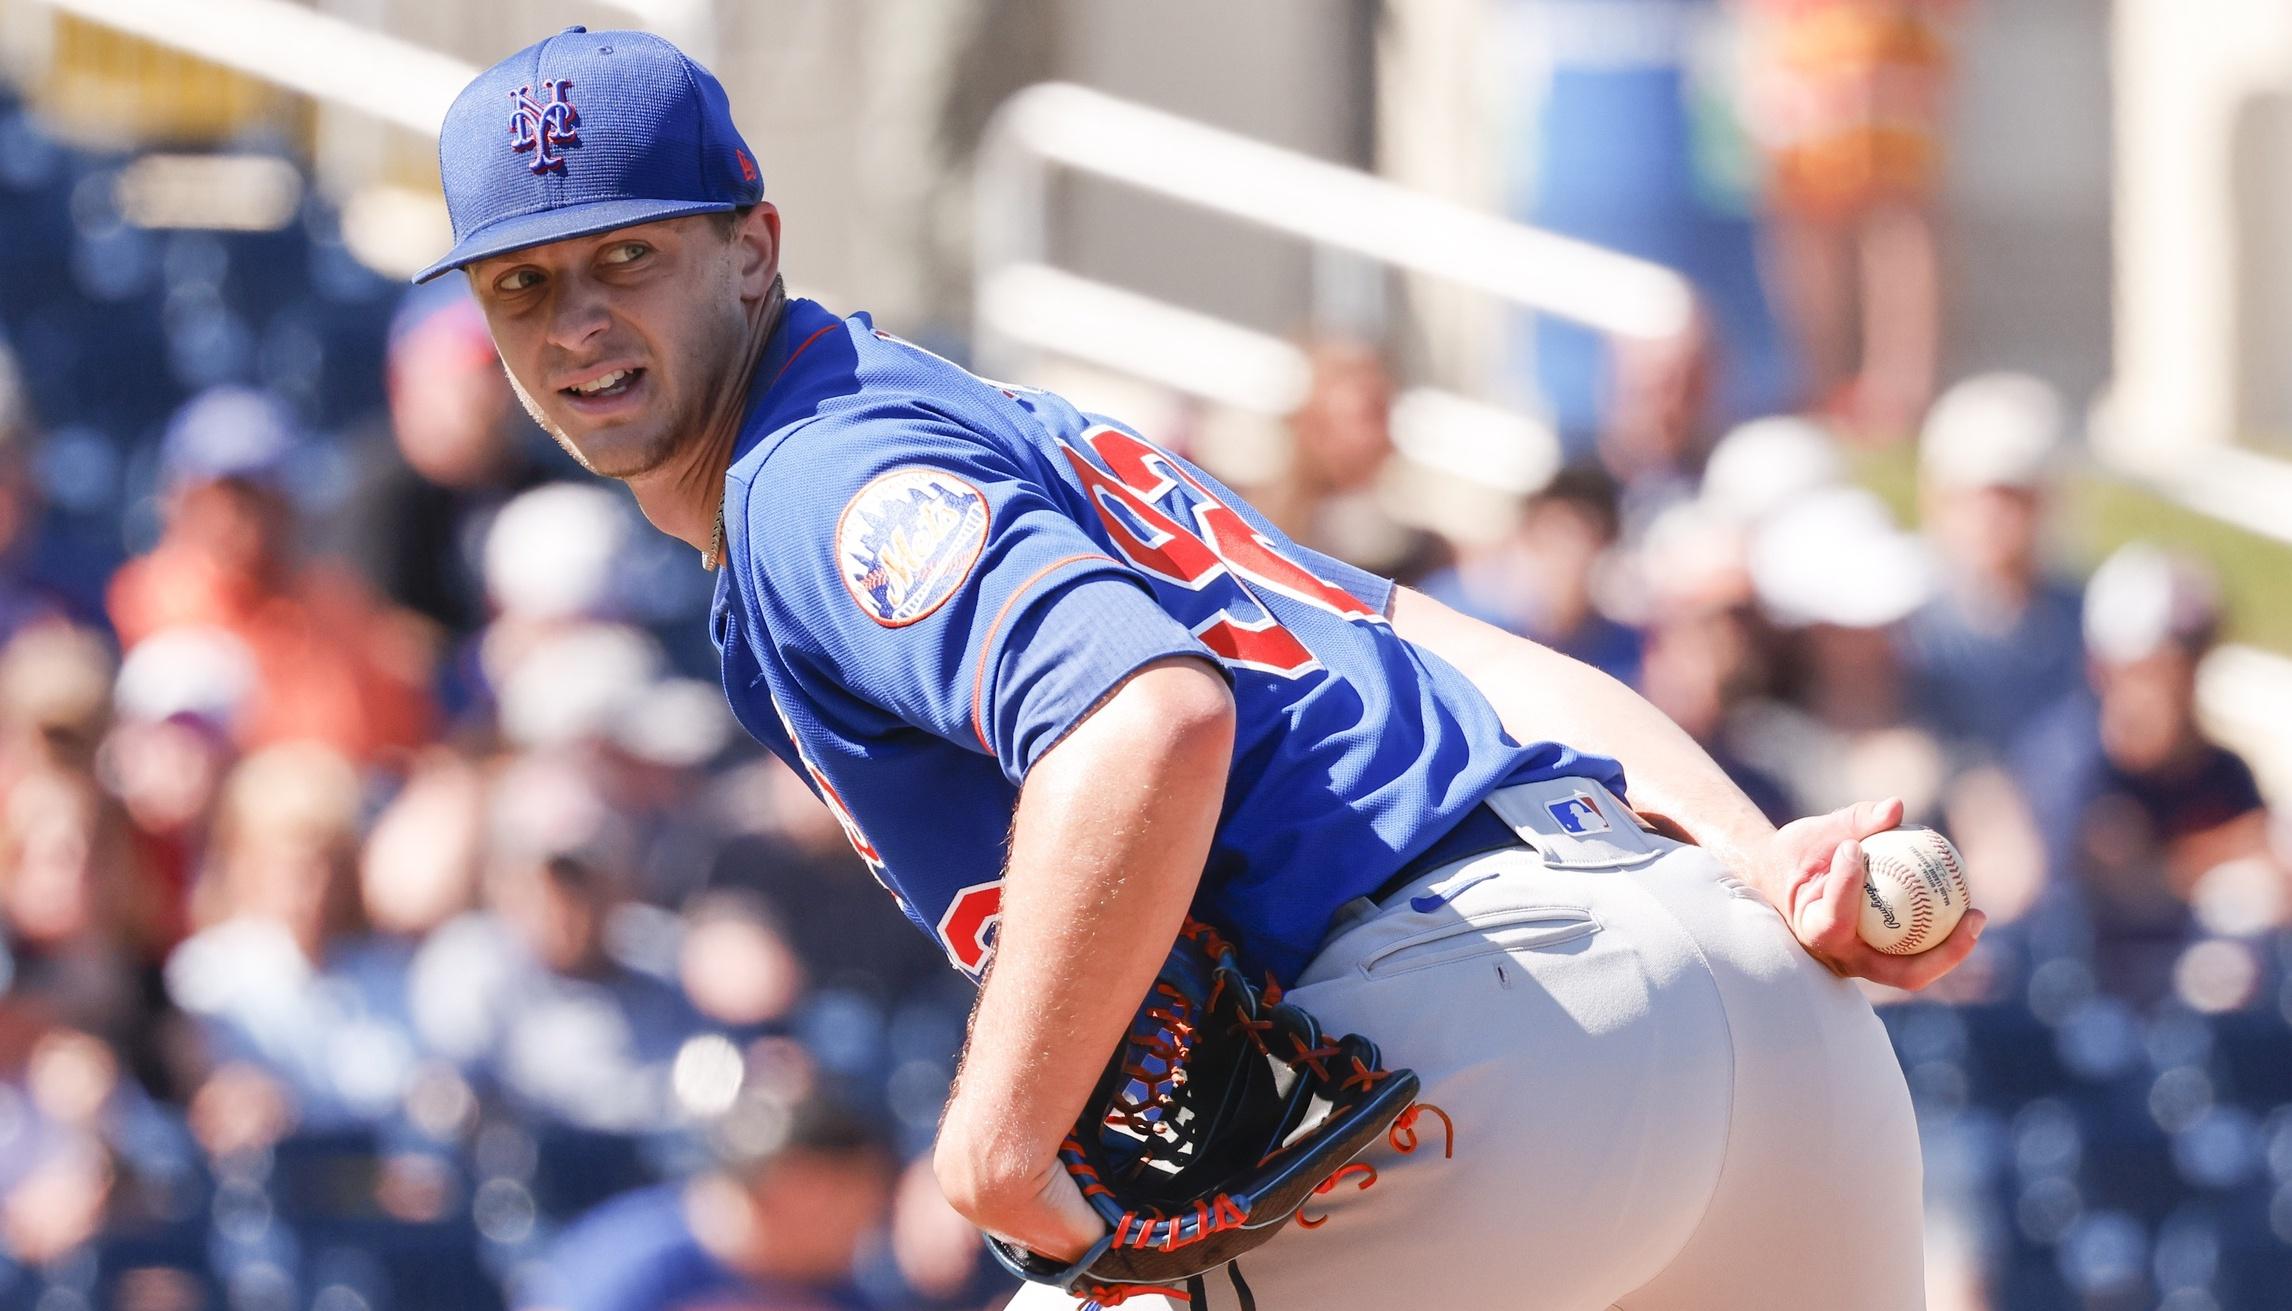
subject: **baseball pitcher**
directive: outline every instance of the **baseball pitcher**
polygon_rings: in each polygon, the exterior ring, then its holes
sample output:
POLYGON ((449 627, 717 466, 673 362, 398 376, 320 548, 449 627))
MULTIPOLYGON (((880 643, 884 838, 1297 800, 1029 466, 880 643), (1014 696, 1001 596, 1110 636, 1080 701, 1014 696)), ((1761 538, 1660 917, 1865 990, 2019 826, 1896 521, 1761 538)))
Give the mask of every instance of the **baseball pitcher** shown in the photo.
POLYGON ((1920 1165, 1906 1089, 1878 1023, 1845 975, 1920 988, 1958 963, 1982 926, 1977 911, 1930 952, 1883 956, 1856 937, 1862 839, 1900 822, 1892 801, 1771 827, 1684 733, 1606 676, 1292 542, 1203 470, 1050 393, 981 379, 873 325, 782 294, 782 225, 715 78, 656 36, 570 29, 502 60, 462 92, 441 130, 440 161, 456 244, 421 276, 467 276, 525 405, 586 469, 627 483, 653 525, 695 547, 718 578, 712 620, 728 700, 749 731, 809 780, 891 898, 982 990, 934 1157, 947 1196, 1031 1279, 1020 1306, 1173 1302, 1278 1308, 1541 1308, 1547 1311, 1921 1307, 1920 1165))

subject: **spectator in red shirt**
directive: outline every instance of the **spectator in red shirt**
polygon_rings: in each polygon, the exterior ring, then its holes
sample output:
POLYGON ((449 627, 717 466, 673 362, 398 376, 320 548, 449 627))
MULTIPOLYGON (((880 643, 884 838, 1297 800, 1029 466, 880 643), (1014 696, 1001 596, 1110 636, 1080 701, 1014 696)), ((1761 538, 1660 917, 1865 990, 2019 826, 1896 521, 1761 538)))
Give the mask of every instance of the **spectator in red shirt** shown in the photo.
POLYGON ((259 673, 258 688, 238 733, 245 748, 298 740, 316 740, 363 764, 375 764, 424 740, 430 723, 425 647, 405 617, 378 604, 345 570, 305 561, 295 549, 295 513, 283 477, 298 436, 281 407, 265 394, 238 388, 215 388, 186 403, 171 423, 161 452, 167 477, 163 535, 155 549, 123 566, 110 588, 109 610, 124 645, 131 648, 157 633, 186 626, 219 629, 245 644, 259 673))

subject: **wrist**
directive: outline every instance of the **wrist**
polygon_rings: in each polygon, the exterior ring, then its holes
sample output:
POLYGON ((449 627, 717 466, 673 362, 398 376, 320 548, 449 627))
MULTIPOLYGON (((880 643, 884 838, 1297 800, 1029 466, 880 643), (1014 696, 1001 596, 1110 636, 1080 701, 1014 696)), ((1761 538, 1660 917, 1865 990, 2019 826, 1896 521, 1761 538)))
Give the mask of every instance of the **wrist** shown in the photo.
POLYGON ((1106 1225, 1090 1207, 1053 1152, 1036 1162, 1000 1143, 986 1146, 951 1137, 943 1130, 933 1158, 934 1172, 952 1208, 982 1231, 1045 1262, 1060 1267, 1075 1260, 1106 1232, 1106 1225))
POLYGON ((1644 815, 1654 811, 1653 826, 1666 836, 1681 838, 1704 849, 1731 875, 1773 900, 1778 882, 1772 852, 1778 829, 1765 814, 1712 764, 1707 774, 1680 778, 1650 769, 1635 779, 1632 794, 1636 808, 1644 815))
POLYGON ((1779 874, 1774 857, 1774 841, 1777 830, 1762 819, 1756 824, 1712 825, 1690 830, 1696 844, 1706 850, 1728 874, 1748 885, 1771 903, 1782 905, 1779 874))
POLYGON ((1008 1133, 999 1134, 972 1132, 969 1119, 952 1105, 934 1146, 933 1169, 945 1197, 954 1209, 981 1228, 1001 1228, 998 1222, 1020 1212, 1038 1195, 1048 1174, 1058 1168, 1054 1149, 1040 1154, 1025 1151, 1008 1133))

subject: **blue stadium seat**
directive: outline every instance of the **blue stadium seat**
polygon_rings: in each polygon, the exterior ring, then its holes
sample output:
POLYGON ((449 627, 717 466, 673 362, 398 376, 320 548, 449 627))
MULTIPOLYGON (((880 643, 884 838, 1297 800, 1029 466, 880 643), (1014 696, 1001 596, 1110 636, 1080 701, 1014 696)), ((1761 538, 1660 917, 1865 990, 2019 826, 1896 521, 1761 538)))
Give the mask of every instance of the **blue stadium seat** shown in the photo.
POLYGON ((2214 1017, 2217 1065, 2233 1097, 2247 1105, 2266 1106, 2292 1102, 2292 1030, 2274 1010, 2254 1009, 2214 1017))
POLYGON ((1966 1027, 1973 1100, 1978 1104, 2006 1110, 2062 1087, 2069 1079, 2055 1051, 2053 1031, 2019 1003, 1993 1003, 1962 1008, 1960 1012, 1966 1027))

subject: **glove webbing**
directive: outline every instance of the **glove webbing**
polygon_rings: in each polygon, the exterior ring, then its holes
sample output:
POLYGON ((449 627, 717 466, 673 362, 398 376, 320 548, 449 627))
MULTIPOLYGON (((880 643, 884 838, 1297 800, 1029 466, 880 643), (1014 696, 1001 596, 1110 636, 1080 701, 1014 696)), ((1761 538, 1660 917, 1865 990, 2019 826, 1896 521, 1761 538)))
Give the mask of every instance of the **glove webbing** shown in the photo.
MULTIPOLYGON (((1207 1306, 1203 1275, 1188 1276, 1184 1293, 1159 1284, 1079 1286, 1078 1290, 1088 1298, 1080 1311, 1109 1311, 1135 1295, 1161 1296, 1189 1304, 1198 1310, 1207 1306)), ((1404 1155, 1413 1153, 1421 1143, 1415 1122, 1427 1112, 1439 1119, 1444 1127, 1444 1159, 1453 1159, 1454 1124, 1442 1109, 1429 1103, 1413 1103, 1391 1126, 1387 1137, 1394 1149, 1404 1155)), ((1314 1196, 1327 1194, 1348 1178, 1359 1177, 1357 1188, 1366 1191, 1379 1177, 1375 1167, 1355 1161, 1338 1169, 1313 1189, 1314 1196)), ((1237 1259, 1224 1266, 1237 1297, 1240 1311, 1256 1311, 1255 1296, 1239 1270, 1237 1259)), ((1326 1224, 1331 1217, 1308 1218, 1301 1207, 1294 1219, 1300 1228, 1310 1230, 1326 1224)), ((1142 1224, 1138 1235, 1144 1238, 1146 1231, 1142 1224)), ((1094 1186, 1104 1188, 1086 1181, 1085 1191, 1094 1186)))

